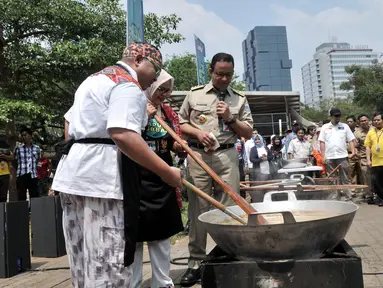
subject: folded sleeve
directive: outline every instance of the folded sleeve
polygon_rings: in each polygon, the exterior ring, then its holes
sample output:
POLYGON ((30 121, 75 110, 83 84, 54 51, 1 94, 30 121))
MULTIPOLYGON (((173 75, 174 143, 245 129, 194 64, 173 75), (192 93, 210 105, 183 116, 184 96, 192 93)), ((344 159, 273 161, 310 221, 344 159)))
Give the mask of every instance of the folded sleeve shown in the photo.
POLYGON ((107 129, 112 128, 122 128, 134 131, 141 134, 142 125, 146 122, 146 105, 147 101, 144 95, 139 87, 133 83, 128 82, 126 83, 122 83, 113 88, 110 95, 109 104, 107 125, 107 129))
POLYGON ((65 120, 70 123, 71 121, 72 113, 73 109, 73 105, 65 114, 64 117, 65 120))

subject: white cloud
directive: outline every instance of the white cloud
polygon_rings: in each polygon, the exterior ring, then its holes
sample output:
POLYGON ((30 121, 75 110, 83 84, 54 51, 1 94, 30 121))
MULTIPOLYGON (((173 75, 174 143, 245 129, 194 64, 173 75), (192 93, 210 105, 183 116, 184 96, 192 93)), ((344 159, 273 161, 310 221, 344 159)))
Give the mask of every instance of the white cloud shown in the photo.
POLYGON ((300 70, 303 65, 311 60, 317 46, 324 42, 329 42, 332 37, 336 37, 339 42, 347 42, 353 45, 366 45, 378 52, 383 52, 383 41, 381 28, 383 23, 382 17, 383 13, 383 1, 379 0, 360 0, 362 9, 351 9, 336 7, 322 11, 316 14, 309 14, 297 9, 289 9, 280 5, 271 5, 272 10, 276 13, 277 24, 287 26, 288 37, 290 56, 293 62, 292 80, 294 90, 302 90, 302 83, 300 70))
POLYGON ((163 55, 181 54, 187 52, 195 53, 194 34, 204 42, 208 60, 215 54, 219 52, 224 52, 232 54, 235 59, 235 69, 237 74, 242 76, 243 72, 242 43, 246 36, 235 27, 227 23, 213 12, 207 11, 200 5, 192 4, 184 0, 144 0, 144 13, 148 13, 152 12, 161 15, 165 15, 174 13, 183 19, 176 32, 181 33, 186 39, 182 42, 177 44, 165 45, 161 48, 163 55))

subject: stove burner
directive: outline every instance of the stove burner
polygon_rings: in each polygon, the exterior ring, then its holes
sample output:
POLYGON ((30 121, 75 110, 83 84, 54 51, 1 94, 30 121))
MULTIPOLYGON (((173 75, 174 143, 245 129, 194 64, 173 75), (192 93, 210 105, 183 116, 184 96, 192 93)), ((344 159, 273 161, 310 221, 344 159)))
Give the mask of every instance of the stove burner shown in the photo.
POLYGON ((248 287, 255 288, 338 288, 344 287, 363 288, 363 280, 361 259, 344 239, 338 246, 331 251, 327 252, 319 259, 290 260, 272 261, 240 261, 231 256, 226 254, 223 250, 216 246, 208 256, 208 260, 204 262, 201 273, 202 277, 201 286, 208 288, 244 288, 248 287))

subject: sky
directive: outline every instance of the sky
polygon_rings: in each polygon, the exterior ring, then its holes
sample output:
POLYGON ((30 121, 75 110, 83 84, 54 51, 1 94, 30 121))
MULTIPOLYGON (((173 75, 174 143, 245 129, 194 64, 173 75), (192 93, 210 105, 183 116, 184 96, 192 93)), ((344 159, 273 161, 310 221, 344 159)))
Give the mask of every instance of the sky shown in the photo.
POLYGON ((304 64, 311 60, 317 46, 332 39, 341 42, 347 42, 353 45, 366 45, 378 52, 383 52, 383 34, 381 29, 383 22, 383 0, 265 0, 144 0, 144 13, 152 12, 161 15, 174 13, 183 19, 177 30, 187 39, 179 44, 164 45, 161 50, 164 55, 175 55, 187 52, 195 53, 194 40, 194 34, 198 36, 205 44, 208 59, 218 52, 225 52, 230 53, 234 56, 236 73, 242 77, 243 69, 242 42, 247 36, 248 32, 256 26, 281 25, 286 26, 290 58, 293 64, 292 73, 292 86, 294 91, 302 91, 301 68, 304 64))

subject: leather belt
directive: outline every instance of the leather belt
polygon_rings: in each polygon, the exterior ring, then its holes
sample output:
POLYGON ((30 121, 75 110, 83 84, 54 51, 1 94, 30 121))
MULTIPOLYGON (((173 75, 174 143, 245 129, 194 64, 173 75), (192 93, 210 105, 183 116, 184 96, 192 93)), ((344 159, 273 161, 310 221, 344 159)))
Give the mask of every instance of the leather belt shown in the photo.
MULTIPOLYGON (((221 150, 232 148, 234 147, 234 144, 221 144, 219 145, 221 146, 214 151, 221 150)), ((190 146, 193 147, 200 149, 204 149, 205 147, 204 145, 196 143, 190 143, 190 146)))

